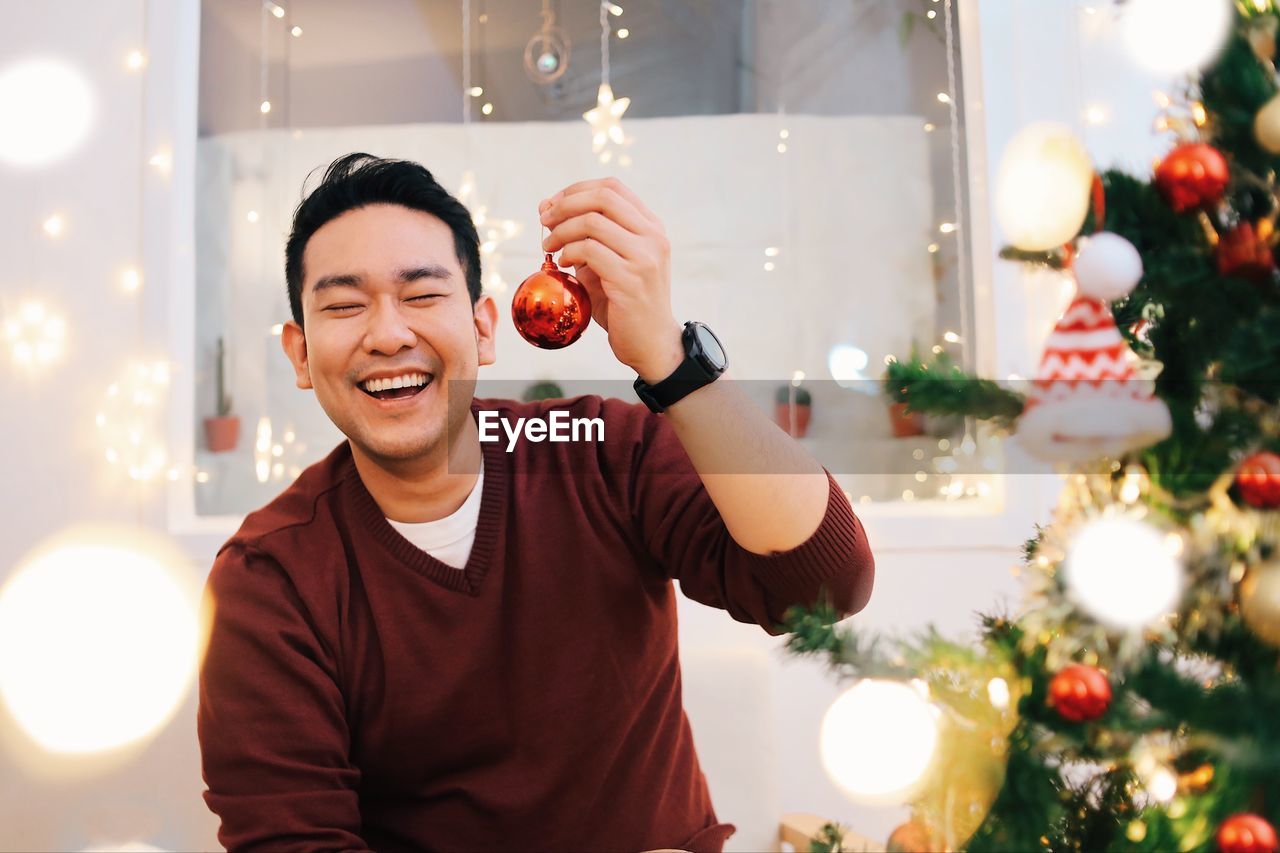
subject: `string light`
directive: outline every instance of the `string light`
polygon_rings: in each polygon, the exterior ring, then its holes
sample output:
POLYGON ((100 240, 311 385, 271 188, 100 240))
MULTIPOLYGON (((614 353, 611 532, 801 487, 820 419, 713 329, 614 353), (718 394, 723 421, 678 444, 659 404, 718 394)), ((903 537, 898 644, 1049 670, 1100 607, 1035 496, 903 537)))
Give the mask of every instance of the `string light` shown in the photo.
POLYGON ((168 177, 171 173, 172 163, 171 155, 164 149, 153 154, 148 160, 148 164, 164 177, 168 177))
POLYGON ((940 234, 949 234, 956 231, 956 224, 951 222, 944 222, 939 225, 940 234))
POLYGON ((615 3, 608 3, 607 6, 609 13, 616 17, 622 15, 624 11, 623 8, 615 3))
POLYGON ((939 92, 936 97, 939 102, 945 104, 951 103, 951 97, 945 92, 939 92))
POLYGON ((247 221, 252 224, 256 224, 259 220, 259 213, 255 210, 249 210, 246 215, 247 221))
POLYGON ((291 28, 291 35, 296 38, 302 36, 303 32, 302 28, 296 25, 291 28))
POLYGON ((1107 115, 1105 109, 1099 105, 1090 105, 1085 112, 1085 118, 1088 123, 1094 125, 1102 125, 1107 119, 1107 115))
POLYGON ((271 104, 269 100, 263 100, 260 105, 260 112, 265 115, 271 111, 271 104))
POLYGON ((6 319, 3 330, 3 339, 7 343, 11 357, 18 366, 30 371, 44 368, 61 360, 63 356, 63 344, 65 337, 65 322, 61 316, 55 314, 38 301, 28 301, 20 307, 15 317, 6 319))
POLYGON ((158 361, 151 363, 138 362, 128 365, 119 379, 108 387, 102 407, 95 418, 107 462, 122 468, 133 481, 149 481, 165 473, 167 466, 167 452, 162 440, 164 404, 169 384, 170 372, 167 362, 158 361))
POLYGON ((268 7, 272 15, 279 19, 283 18, 285 15, 285 9, 277 3, 267 3, 268 7))
POLYGON ((125 65, 128 70, 135 71, 142 69, 146 64, 146 57, 141 50, 132 50, 126 55, 125 65))
POLYGON ((119 280, 119 284, 122 291, 126 293, 135 293, 140 289, 141 283, 141 274, 137 269, 131 267, 124 270, 120 273, 119 280))
POLYGON ((53 214, 46 219, 42 224, 42 228, 49 237, 56 238, 63 234, 65 226, 64 218, 59 214, 53 214))
POLYGON ((991 679, 988 683, 987 687, 988 697, 992 706, 1000 710, 1004 710, 1008 707, 1010 699, 1010 693, 1008 685, 1005 679, 997 677, 991 679))
POLYGON ((271 422, 268 417, 262 416, 259 421, 256 432, 256 438, 254 455, 255 459, 255 472, 259 482, 266 483, 270 477, 270 459, 269 455, 272 433, 271 422))
POLYGON ((923 128, 926 133, 932 133, 937 127, 931 122, 924 122, 923 128))
POLYGON ((479 86, 472 86, 469 90, 469 94, 473 97, 479 97, 483 95, 484 91, 483 87, 479 86))
POLYGON ((619 39, 625 39, 629 37, 629 29, 625 28, 621 28, 617 31, 617 35, 619 39))
POLYGON ((481 110, 482 114, 487 116, 492 114, 494 108, 492 102, 487 102, 482 105, 481 110))

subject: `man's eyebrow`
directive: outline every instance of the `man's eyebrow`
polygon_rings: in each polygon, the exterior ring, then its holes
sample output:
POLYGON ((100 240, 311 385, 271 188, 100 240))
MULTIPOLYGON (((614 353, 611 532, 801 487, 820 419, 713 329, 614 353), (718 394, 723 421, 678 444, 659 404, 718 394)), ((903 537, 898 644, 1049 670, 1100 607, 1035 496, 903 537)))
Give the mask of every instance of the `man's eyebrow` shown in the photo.
MULTIPOLYGON (((432 264, 423 266, 401 269, 396 276, 396 280, 401 283, 407 283, 422 279, 448 280, 452 277, 450 271, 441 265, 432 264)), ((358 274, 349 273, 345 274, 323 276, 313 285, 313 292, 318 293, 328 288, 335 287, 349 287, 360 288, 364 286, 364 278, 358 274)))

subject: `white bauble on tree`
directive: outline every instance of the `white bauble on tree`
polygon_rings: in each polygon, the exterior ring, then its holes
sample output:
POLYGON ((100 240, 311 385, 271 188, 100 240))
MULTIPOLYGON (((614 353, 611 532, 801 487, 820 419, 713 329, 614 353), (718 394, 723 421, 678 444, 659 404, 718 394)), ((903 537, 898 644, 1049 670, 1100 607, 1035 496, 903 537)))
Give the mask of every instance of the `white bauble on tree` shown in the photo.
POLYGON ((1280 563, 1274 560, 1251 568, 1240 584, 1240 610, 1242 618, 1256 636, 1273 646, 1280 647, 1280 563))
POLYGON ((1094 171, 1085 148, 1066 126, 1053 122, 1039 122, 1022 129, 1008 145, 1003 156, 997 180, 996 209, 999 221, 1010 243, 1021 250, 1044 251, 1061 246, 1076 236, 1087 214, 1094 171))
POLYGON ((1253 127, 1255 137, 1259 145, 1270 153, 1280 155, 1280 93, 1270 99, 1256 114, 1253 127))
POLYGON ((1084 241, 1074 262, 1074 266, 1080 293, 1109 302, 1119 299, 1131 292, 1143 276, 1143 264, 1138 250, 1126 239, 1112 232, 1098 232, 1084 241))

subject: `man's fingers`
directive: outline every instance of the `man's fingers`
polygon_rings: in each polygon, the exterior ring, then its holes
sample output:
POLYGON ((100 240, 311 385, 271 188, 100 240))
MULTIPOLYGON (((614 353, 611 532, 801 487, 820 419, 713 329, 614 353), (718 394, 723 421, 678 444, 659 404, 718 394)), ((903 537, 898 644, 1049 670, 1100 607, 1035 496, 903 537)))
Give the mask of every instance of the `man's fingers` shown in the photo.
POLYGON ((587 291, 591 302, 593 320, 607 331, 608 300, 604 292, 599 278, 589 266, 577 265, 574 268, 574 275, 587 291))
MULTIPOLYGON (((551 207, 554 211, 567 200, 573 196, 600 190, 608 190, 624 200, 651 225, 661 226, 661 221, 639 198, 633 191, 617 178, 607 176, 607 178, 582 181, 572 184, 561 191, 562 197, 557 200, 553 195, 551 207)), ((623 223, 630 230, 640 233, 639 229, 623 223)))
POLYGON ((543 243, 544 251, 553 253, 570 243, 590 238, 602 243, 619 256, 631 260, 640 260, 643 254, 643 248, 637 235, 627 230, 604 214, 596 211, 589 211, 562 222, 553 229, 543 243))
POLYGON ((601 282, 601 287, 605 288, 604 281, 618 281, 625 273, 628 264, 617 253, 597 240, 588 237, 583 239, 567 243, 561 251, 558 262, 562 266, 589 266, 601 282))

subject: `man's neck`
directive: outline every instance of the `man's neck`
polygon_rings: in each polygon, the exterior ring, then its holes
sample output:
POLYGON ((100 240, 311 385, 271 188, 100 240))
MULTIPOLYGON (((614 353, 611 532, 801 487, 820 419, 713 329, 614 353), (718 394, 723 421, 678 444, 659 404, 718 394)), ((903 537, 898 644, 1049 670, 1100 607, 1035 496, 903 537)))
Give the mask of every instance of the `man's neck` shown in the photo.
POLYGON ((476 485, 482 454, 475 420, 469 411, 456 440, 444 442, 439 451, 428 454, 421 458, 391 465, 369 458, 353 444, 352 453, 357 470, 366 488, 387 518, 401 523, 419 523, 438 520, 456 512, 471 494, 476 485))

